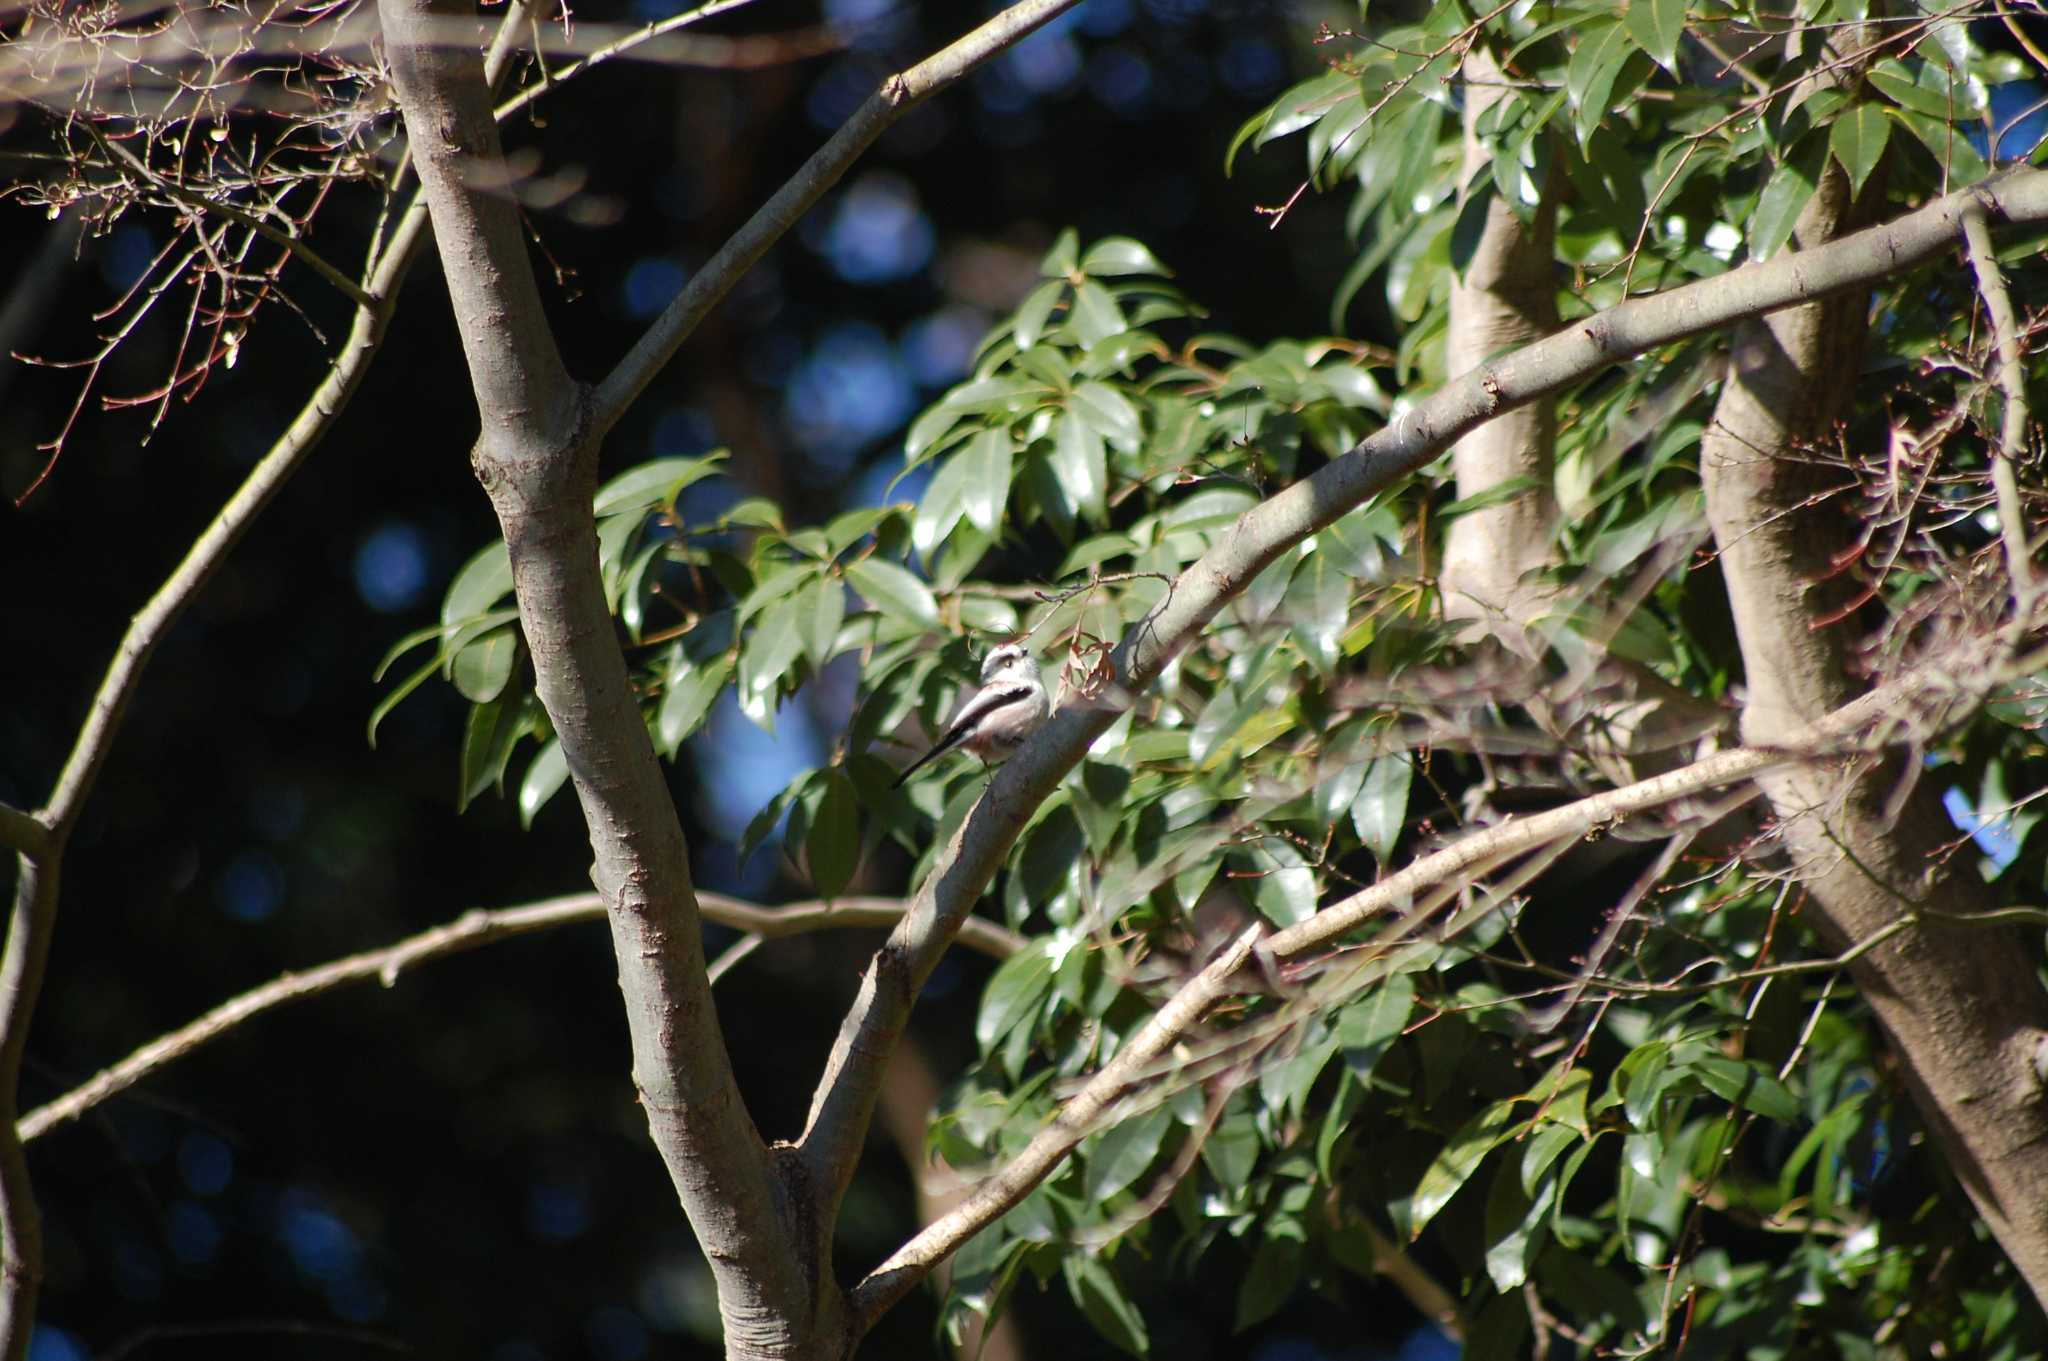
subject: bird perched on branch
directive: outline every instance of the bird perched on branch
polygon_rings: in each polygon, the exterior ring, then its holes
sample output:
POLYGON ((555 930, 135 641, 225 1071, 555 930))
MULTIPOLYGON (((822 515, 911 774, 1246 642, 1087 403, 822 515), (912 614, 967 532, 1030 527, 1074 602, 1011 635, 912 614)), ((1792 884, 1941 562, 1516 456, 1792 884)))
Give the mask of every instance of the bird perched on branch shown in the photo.
POLYGON ((893 787, 901 787, 920 767, 953 750, 966 750, 988 765, 1006 759, 1047 717, 1051 707, 1036 664, 1022 646, 1012 643, 995 648, 983 659, 980 688, 960 706, 938 741, 900 774, 893 787))

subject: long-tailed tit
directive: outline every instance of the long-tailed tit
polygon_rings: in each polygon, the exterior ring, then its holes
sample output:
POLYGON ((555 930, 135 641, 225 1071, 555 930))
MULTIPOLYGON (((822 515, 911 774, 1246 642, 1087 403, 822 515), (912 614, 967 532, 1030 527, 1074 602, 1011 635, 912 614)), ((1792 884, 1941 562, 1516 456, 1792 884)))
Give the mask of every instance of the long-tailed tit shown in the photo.
POLYGON ((967 750, 989 765, 1007 758, 1049 716, 1050 704, 1035 663, 1021 645, 1007 643, 992 650, 982 662, 981 686, 958 710, 937 742, 900 774, 893 787, 900 787, 910 776, 932 760, 954 750, 967 750))

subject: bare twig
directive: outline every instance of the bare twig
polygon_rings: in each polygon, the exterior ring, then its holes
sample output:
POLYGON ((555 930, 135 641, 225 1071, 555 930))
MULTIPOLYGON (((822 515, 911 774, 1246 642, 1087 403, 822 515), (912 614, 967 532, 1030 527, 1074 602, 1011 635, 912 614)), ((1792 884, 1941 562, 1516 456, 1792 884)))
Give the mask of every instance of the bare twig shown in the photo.
MULTIPOLYGON (((284 975, 222 1003, 192 1022, 149 1042, 81 1085, 24 1115, 16 1125, 24 1144, 77 1117, 260 1014, 354 983, 375 980, 387 988, 419 965, 511 937, 567 924, 603 920, 603 902, 594 894, 579 894, 511 908, 471 911, 448 923, 387 946, 284 975)), ((864 898, 769 907, 708 893, 699 896, 706 920, 750 933, 744 939, 758 942, 825 929, 884 926, 895 921, 904 909, 900 899, 864 898)), ((1002 959, 1022 947, 1022 938, 994 923, 978 918, 960 937, 962 945, 1002 959)))
POLYGON ((2015 620, 2028 621, 2040 590, 2015 466, 2025 453, 2029 416, 2018 321, 1992 244, 1982 208, 1974 206, 1963 212, 1962 226, 1976 280, 1991 320, 1995 345, 1997 380, 2004 396, 1999 446, 1989 461, 2004 546, 2016 604, 2015 620))

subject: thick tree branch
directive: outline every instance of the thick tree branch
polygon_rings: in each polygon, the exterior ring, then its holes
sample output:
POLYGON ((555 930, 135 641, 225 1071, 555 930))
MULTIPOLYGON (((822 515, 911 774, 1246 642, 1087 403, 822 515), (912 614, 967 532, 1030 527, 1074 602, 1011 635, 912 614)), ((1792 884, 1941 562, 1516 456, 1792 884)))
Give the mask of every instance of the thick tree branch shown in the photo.
MULTIPOLYGON (((1786 311, 1740 328, 1714 420, 1701 439, 1702 478, 1744 663, 1747 692, 1742 724, 1745 741, 1770 744, 1851 695, 1862 635, 1845 602, 1855 587, 1837 568, 1854 528, 1837 508, 1813 499, 1827 475, 1804 450, 1826 433, 1853 396, 1867 320, 1863 295, 1854 294, 1786 311)), ((2039 952, 2013 931, 1993 935, 1907 932, 1859 955, 1850 970, 1889 1036, 1917 1105, 1982 1216, 2037 1297, 2048 1303, 2048 1108, 2038 1065, 2048 1039, 2048 1002, 2033 967, 2039 952)), ((1871 940, 1899 921, 1935 908, 1950 916, 1982 917, 1999 903, 1964 859, 1946 853, 1955 831, 1910 749, 1904 758, 1834 770, 1801 766, 1772 773, 1760 780, 1778 815, 1782 842, 1807 886, 1818 927, 1840 944, 1871 940)), ((1854 213, 1841 172, 1829 171, 1794 233, 1803 247, 1835 235, 1854 213)), ((1992 205, 1966 199, 1958 226, 1992 205)), ((1830 244, 1800 251, 1798 261, 1836 249, 1830 244)))
POLYGON ((1228 601, 1283 552, 1430 460, 1483 423, 1652 348, 1893 275, 1951 249, 1962 213, 1974 203, 2002 223, 2048 221, 2048 173, 2029 171, 2000 177, 1830 245, 1789 253, 1656 296, 1629 300, 1456 378, 1353 450, 1243 514, 1204 556, 1180 574, 1157 609, 1130 629, 1113 656, 1114 682, 1099 696, 1071 698, 998 774, 920 886, 911 909, 870 963, 817 1086, 800 1148, 820 1191, 842 1195, 868 1126, 883 1066, 923 982, 1033 812, 1136 694, 1142 692, 1228 601))
POLYGON ((1079 0, 1021 0, 941 51, 886 80, 808 161, 707 261, 598 387, 592 403, 592 423, 599 433, 608 430, 663 368, 706 315, 752 267, 839 179, 880 135, 923 100, 953 84, 993 56, 1074 5, 1079 0))
MULTIPOLYGON (((1459 439, 1452 451, 1458 498, 1465 501, 1517 481, 1527 484, 1512 496, 1459 516, 1448 527, 1440 577, 1445 617, 1473 621, 1525 656, 1539 651, 1525 635, 1551 593, 1536 582, 1536 574, 1551 564, 1558 509, 1554 492, 1555 409, 1551 399, 1539 398, 1459 439)), ((1558 326, 1554 254, 1555 187, 1561 176, 1549 175, 1551 186, 1525 223, 1500 195, 1488 193, 1484 226, 1473 254, 1452 284, 1444 371, 1457 374, 1482 363, 1486 357, 1552 333, 1558 326)), ((1486 145, 1477 131, 1493 106, 1509 93, 1497 61, 1484 45, 1475 44, 1464 59, 1463 159, 1460 174, 1461 204, 1473 181, 1503 149, 1486 145)))
POLYGON ((601 431, 591 423, 585 393, 570 380, 547 324, 513 204, 502 192, 504 161, 481 63, 473 47, 436 45, 443 22, 463 12, 464 0, 382 0, 379 6, 393 78, 462 337, 483 428, 472 459, 502 527, 537 692, 560 740, 590 837, 593 883, 606 905, 633 1054, 633 1072, 652 1137, 715 1276, 728 1356, 823 1356, 837 1350, 843 1296, 822 1263, 822 1234, 801 1181, 788 1181, 743 1106, 712 999, 683 833, 641 716, 606 603, 590 507, 601 431))
POLYGON ((1739 748, 1709 756, 1676 771, 1477 831, 1276 934, 1261 925, 1249 928, 1168 1001, 1015 1157, 868 1275, 851 1293, 856 1326, 866 1327, 956 1249, 1030 1193, 1082 1139, 1100 1126, 1127 1089, 1168 1070, 1162 1059, 1219 999, 1264 986, 1257 972, 1239 973, 1256 950, 1276 960, 1300 959, 1322 951, 1372 919, 1400 913, 1345 985, 1350 991, 1397 967, 1403 949, 1429 949, 1495 909, 1488 903, 1477 904, 1440 929, 1424 932, 1441 903, 1443 886, 1465 882, 1473 872, 1549 846, 1568 844, 1595 829, 1708 790, 1745 781, 1776 768, 1838 760, 1843 753, 1866 753, 1978 704, 1991 688, 2011 677, 2002 671, 1965 678, 1925 674, 1883 687, 1788 735, 1785 746, 1739 748))
MULTIPOLYGON (((309 969, 290 972, 221 1003, 188 1024, 148 1042, 86 1082, 20 1117, 15 1129, 25 1144, 72 1120, 261 1014, 355 983, 375 980, 388 988, 415 967, 504 939, 567 924, 602 920, 605 906, 597 895, 585 893, 504 909, 468 911, 453 921, 377 949, 361 952, 309 969)), ((768 907, 706 892, 698 900, 705 920, 765 939, 778 939, 823 929, 884 927, 899 919, 905 907, 901 899, 856 898, 768 907)), ((972 918, 958 943, 999 960, 1016 952, 1025 942, 1013 932, 984 918, 972 918)))
POLYGON ((13 1131, 28 1029, 43 980, 56 914, 60 856, 55 850, 45 858, 18 857, 14 897, 0 967, 0 1101, 0 1354, 8 1361, 24 1361, 28 1354, 43 1266, 41 1221, 22 1143, 13 1131))
POLYGON ((2025 512, 2015 468, 2026 452, 2029 415, 2018 321, 1981 211, 1967 211, 1962 218, 1968 254, 1993 327, 1997 380, 2004 398, 1999 447, 1991 457, 1991 469, 2007 563, 2015 598, 2015 618, 2028 620, 2040 591, 2025 512))

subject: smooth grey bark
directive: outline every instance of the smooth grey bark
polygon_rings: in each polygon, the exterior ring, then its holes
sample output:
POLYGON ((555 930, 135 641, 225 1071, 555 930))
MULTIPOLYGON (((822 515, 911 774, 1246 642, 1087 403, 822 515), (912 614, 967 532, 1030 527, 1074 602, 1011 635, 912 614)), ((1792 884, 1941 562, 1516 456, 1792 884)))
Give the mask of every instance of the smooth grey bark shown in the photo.
MULTIPOLYGON (((1703 482, 1746 671, 1745 742, 1769 745, 1855 694, 1861 628, 1855 615, 1823 626, 1857 587, 1832 561, 1854 539, 1853 513, 1833 497, 1807 504, 1839 478, 1802 451, 1825 434, 1853 397, 1866 331, 1867 294, 1860 289, 1773 315, 1737 329, 1725 387, 1701 446, 1703 482)), ((1850 972, 1885 1028, 1918 1106, 1981 1215, 2039 1300, 2048 1305, 2048 1109, 2038 1065, 2048 1038, 2048 998, 2035 975, 2040 952, 2015 930, 1902 933, 1857 959, 1850 972)), ((1778 835, 1816 909, 1814 920, 1837 943, 1864 939, 1920 909, 1975 915, 1996 908, 1996 899, 1963 857, 1945 853, 1956 832, 1909 751, 1901 758, 1785 768, 1759 778, 1779 818, 1778 835)), ((1837 233, 1852 211, 1843 174, 1832 165, 1795 231, 1801 259, 1837 233)))
POLYGON ((653 1137, 713 1272, 731 1357, 830 1356, 840 1335, 837 1285, 818 1277, 817 1228, 802 1197, 790 1195, 740 1099, 706 977, 699 920, 682 831, 639 711, 604 596, 592 512, 598 445, 583 390, 571 380, 554 342, 510 198, 480 185, 504 163, 480 56, 470 45, 436 41, 467 8, 460 0, 383 0, 380 12, 395 88, 430 213, 481 416, 481 433, 472 458, 507 542, 521 625, 533 661, 536 689, 560 740, 590 837, 593 884, 606 903, 631 1041, 634 1077, 653 1137))
MULTIPOLYGON (((1534 576, 1551 563, 1557 504, 1554 491, 1555 403, 1546 396, 1505 414, 1457 441, 1451 459, 1461 501, 1523 478, 1532 484, 1503 500, 1459 516, 1448 526, 1439 580, 1446 619, 1471 621, 1522 653, 1531 651, 1522 634, 1550 593, 1534 576)), ((1485 222, 1472 258, 1451 286, 1444 371, 1455 374, 1475 367, 1492 355, 1540 338, 1557 330, 1554 196, 1546 191, 1526 222, 1497 194, 1488 195, 1485 222)), ((1509 91, 1497 61, 1483 45, 1475 44, 1464 60, 1463 152, 1460 202, 1471 192, 1471 181, 1499 152, 1478 136, 1479 122, 1509 91)))

